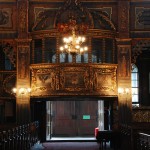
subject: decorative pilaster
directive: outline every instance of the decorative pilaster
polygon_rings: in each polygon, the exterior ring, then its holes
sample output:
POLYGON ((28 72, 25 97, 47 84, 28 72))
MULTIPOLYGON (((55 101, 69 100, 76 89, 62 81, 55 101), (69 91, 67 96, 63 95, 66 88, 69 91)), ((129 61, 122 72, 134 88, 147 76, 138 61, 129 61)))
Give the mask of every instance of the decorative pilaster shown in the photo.
POLYGON ((28 38, 28 0, 18 0, 18 38, 28 38))
POLYGON ((121 124, 130 124, 132 117, 131 119, 132 113, 131 115, 132 108, 131 85, 131 42, 130 44, 131 40, 129 39, 117 39, 118 57, 118 90, 118 95, 119 113, 119 119, 121 124))
POLYGON ((17 113, 16 111, 17 119, 17 123, 20 124, 26 123, 30 122, 30 91, 28 91, 30 87, 30 76, 29 72, 30 58, 30 44, 31 40, 27 39, 18 39, 17 42, 17 85, 16 102, 16 106, 17 113))
POLYGON ((30 80, 30 72, 29 68, 30 62, 30 45, 31 41, 32 40, 28 39, 28 0, 18 0, 18 5, 17 3, 18 9, 18 39, 16 39, 17 45, 17 81, 16 86, 17 90, 16 95, 16 118, 17 124, 22 124, 29 123, 30 121, 30 80))
POLYGON ((129 38, 129 9, 130 5, 128 1, 119 1, 118 4, 118 24, 119 38, 129 38))
POLYGON ((118 57, 118 80, 118 96, 119 114, 119 122, 122 124, 127 124, 127 125, 131 123, 132 116, 131 112, 132 110, 131 83, 131 39, 129 39, 129 15, 130 5, 129 0, 119 0, 118 3, 118 37, 117 41, 118 57))

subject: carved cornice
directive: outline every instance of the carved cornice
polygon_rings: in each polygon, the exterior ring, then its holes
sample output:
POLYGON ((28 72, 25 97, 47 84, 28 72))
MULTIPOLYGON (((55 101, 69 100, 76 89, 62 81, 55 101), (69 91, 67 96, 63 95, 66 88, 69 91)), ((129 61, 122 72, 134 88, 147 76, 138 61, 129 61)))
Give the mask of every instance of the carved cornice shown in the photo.
POLYGON ((30 32, 30 36, 34 39, 37 38, 50 37, 56 37, 60 36, 60 32, 59 34, 58 30, 54 29, 50 30, 38 31, 35 31, 31 33, 30 32))
POLYGON ((110 38, 115 38, 117 35, 118 34, 114 31, 105 30, 95 29, 90 29, 87 34, 92 37, 97 37, 110 38))
MULTIPOLYGON (((105 30, 95 29, 89 29, 86 34, 88 36, 92 37, 96 37, 111 38, 115 38, 117 37, 117 33, 114 31, 105 30)), ((60 37, 60 32, 59 34, 58 30, 54 29, 52 30, 36 31, 35 31, 31 33, 30 32, 30 36, 34 39, 39 39, 39 38, 41 39, 45 37, 60 37)))

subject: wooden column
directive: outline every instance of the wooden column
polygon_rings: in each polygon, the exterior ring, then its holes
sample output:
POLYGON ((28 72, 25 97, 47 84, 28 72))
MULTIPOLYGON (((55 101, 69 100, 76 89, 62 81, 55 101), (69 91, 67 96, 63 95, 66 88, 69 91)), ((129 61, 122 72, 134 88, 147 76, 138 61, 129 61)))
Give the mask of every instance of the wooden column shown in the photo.
POLYGON ((131 123, 132 115, 132 111, 131 84, 131 40, 129 37, 129 9, 130 5, 128 0, 119 0, 118 3, 118 34, 119 38, 117 40, 118 58, 118 88, 122 88, 123 92, 118 94, 119 113, 119 120, 121 124, 125 124, 129 125, 131 123), (130 91, 127 91, 128 90, 130 91))
POLYGON ((17 90, 16 97, 16 120, 17 124, 22 124, 29 123, 31 114, 30 113, 30 94, 28 90, 29 87, 30 89, 30 77, 29 73, 30 57, 30 44, 31 40, 29 39, 28 38, 28 0, 18 0, 18 39, 16 39, 17 45, 17 81, 16 86, 17 90))
POLYGON ((118 89, 121 89, 120 94, 118 90, 118 95, 119 113, 119 119, 121 124, 129 124, 131 123, 132 113, 131 114, 132 109, 132 105, 131 90, 131 50, 130 39, 119 39, 117 40, 118 56, 118 89))

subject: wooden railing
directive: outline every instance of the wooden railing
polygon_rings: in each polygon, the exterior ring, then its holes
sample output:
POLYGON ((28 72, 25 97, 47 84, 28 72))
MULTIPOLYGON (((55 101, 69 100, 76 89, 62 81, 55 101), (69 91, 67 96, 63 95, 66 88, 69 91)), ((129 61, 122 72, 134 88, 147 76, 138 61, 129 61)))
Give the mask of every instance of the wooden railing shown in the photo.
POLYGON ((135 149, 138 150, 150 150, 150 134, 142 133, 141 132, 137 134, 136 147, 135 149))
POLYGON ((20 126, 17 126, 7 130, 1 130, 0 133, 0 150, 28 150, 39 140, 38 137, 38 131, 39 125, 38 121, 36 121, 34 122, 20 126))
POLYGON ((132 140, 132 127, 128 125, 124 124, 120 125, 120 131, 121 137, 120 135, 121 141, 120 146, 121 144, 121 150, 132 150, 133 149, 132 140))

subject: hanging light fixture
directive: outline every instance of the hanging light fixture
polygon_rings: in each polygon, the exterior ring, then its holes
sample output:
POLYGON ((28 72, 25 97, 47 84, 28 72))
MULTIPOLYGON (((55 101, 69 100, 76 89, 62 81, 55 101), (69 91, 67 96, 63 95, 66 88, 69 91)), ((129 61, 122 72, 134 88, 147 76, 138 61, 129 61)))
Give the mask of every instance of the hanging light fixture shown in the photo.
MULTIPOLYGON (((60 52, 63 53, 67 53, 73 55, 82 54, 86 52, 87 52, 88 48, 87 46, 83 46, 86 44, 84 43, 86 40, 85 36, 82 36, 78 33, 81 33, 80 31, 82 30, 82 33, 85 33, 85 32, 87 29, 87 25, 83 24, 78 25, 76 24, 76 20, 72 19, 70 19, 69 23, 63 24, 59 24, 58 27, 60 32, 64 32, 68 34, 67 35, 67 36, 64 36, 63 41, 64 43, 64 45, 60 47, 60 52), (77 32, 78 34, 76 34, 77 32)), ((65 35, 66 35, 66 34, 63 34, 65 35)))
POLYGON ((66 52, 64 53, 68 53, 72 55, 79 54, 81 54, 87 51, 88 49, 88 47, 86 46, 82 46, 82 45, 85 41, 85 37, 83 36, 76 36, 74 29, 72 29, 72 35, 67 37, 65 37, 63 39, 64 45, 60 47, 60 51, 63 53, 66 52))

